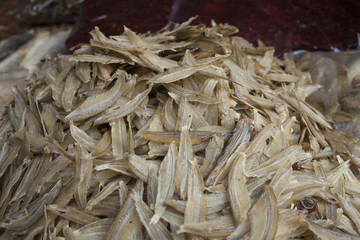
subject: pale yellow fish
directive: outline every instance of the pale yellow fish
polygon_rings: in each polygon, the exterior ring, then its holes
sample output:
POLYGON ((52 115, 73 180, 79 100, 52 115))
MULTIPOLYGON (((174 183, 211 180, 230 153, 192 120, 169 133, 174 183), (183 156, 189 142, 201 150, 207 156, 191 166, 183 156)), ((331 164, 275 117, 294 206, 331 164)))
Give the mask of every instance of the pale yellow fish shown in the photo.
POLYGON ((251 230, 250 239, 258 240, 261 239, 273 239, 276 234, 278 223, 278 210, 276 197, 271 187, 267 185, 264 192, 262 197, 258 199, 254 206, 252 208, 250 212, 251 230), (258 226, 262 226, 259 230, 258 226))
POLYGON ((165 239, 163 240, 171 239, 171 234, 163 224, 162 222, 161 222, 150 224, 151 217, 153 216, 153 212, 152 211, 140 197, 138 194, 133 192, 130 195, 133 199, 135 202, 136 210, 140 219, 142 223, 145 227, 147 232, 152 239, 158 239, 160 240, 165 239))
POLYGON ((109 108, 105 110, 104 114, 96 119, 95 120, 95 124, 100 124, 112 121, 118 119, 127 115, 134 111, 139 105, 143 102, 150 92, 152 88, 152 84, 147 89, 137 96, 131 100, 127 102, 124 106, 113 109, 109 108))
POLYGON ((179 148, 179 153, 176 164, 175 179, 175 181, 176 191, 182 200, 186 199, 188 189, 189 173, 190 169, 190 165, 189 161, 193 161, 194 158, 192 148, 191 141, 188 130, 182 130, 181 133, 179 148))
POLYGON ((116 73, 119 78, 116 82, 114 86, 108 91, 102 94, 100 94, 95 97, 89 98, 85 100, 82 104, 68 115, 66 116, 65 120, 69 121, 70 120, 77 121, 86 119, 99 113, 105 110, 113 104, 118 98, 121 94, 121 90, 123 82, 126 77, 126 72, 120 71, 116 73))
POLYGON ((246 177, 244 172, 244 168, 246 157, 245 153, 240 153, 239 157, 234 162, 230 171, 228 179, 228 191, 229 201, 231 206, 234 219, 237 224, 241 224, 243 222, 247 219, 248 212, 251 206, 250 203, 249 195, 246 188, 246 177))
POLYGON ((155 205, 155 214, 152 218, 150 223, 157 223, 165 211, 166 207, 165 203, 170 200, 174 193, 175 187, 175 178, 176 164, 178 160, 178 155, 177 148, 175 142, 173 142, 169 145, 169 149, 167 154, 164 158, 161 164, 159 169, 158 186, 155 205))

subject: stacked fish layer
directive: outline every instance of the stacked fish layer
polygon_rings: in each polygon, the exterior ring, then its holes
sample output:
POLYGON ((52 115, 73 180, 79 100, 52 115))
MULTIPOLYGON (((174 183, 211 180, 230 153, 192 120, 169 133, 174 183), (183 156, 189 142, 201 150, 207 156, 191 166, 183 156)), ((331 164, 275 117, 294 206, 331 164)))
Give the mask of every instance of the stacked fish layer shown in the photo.
POLYGON ((231 26, 213 23, 211 28, 190 25, 191 20, 182 24, 170 24, 155 34, 138 35, 125 27, 123 35, 107 37, 97 28, 91 32, 92 38, 89 44, 78 46, 73 55, 47 59, 40 63, 24 95, 14 88, 15 100, 9 105, 0 125, 0 180, 1 184, 0 205, 0 239, 149 239, 285 239, 297 237, 328 239, 360 239, 360 183, 350 167, 356 168, 359 164, 359 147, 356 142, 341 132, 334 129, 321 113, 304 100, 320 86, 311 85, 311 75, 297 70, 293 61, 286 54, 283 61, 273 57, 274 49, 259 42, 258 47, 254 47, 241 37, 230 37, 237 29, 231 26))

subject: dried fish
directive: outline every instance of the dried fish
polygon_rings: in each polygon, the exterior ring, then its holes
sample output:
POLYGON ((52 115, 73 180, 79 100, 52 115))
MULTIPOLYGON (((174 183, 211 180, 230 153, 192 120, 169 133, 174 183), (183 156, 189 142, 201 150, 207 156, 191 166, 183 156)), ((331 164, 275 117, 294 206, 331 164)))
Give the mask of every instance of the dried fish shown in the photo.
POLYGON ((0 239, 176 239, 313 239, 359 239, 360 227, 360 182, 356 170, 360 163, 360 146, 355 140, 338 130, 315 108, 306 102, 306 97, 320 86, 311 84, 311 75, 298 69, 288 53, 282 61, 274 56, 274 48, 265 46, 260 40, 256 48, 242 37, 229 37, 238 30, 230 25, 212 23, 212 28, 203 25, 192 26, 193 17, 183 24, 170 23, 157 33, 138 34, 125 27, 122 35, 106 37, 97 27, 92 31, 90 43, 79 45, 72 55, 61 55, 38 64, 24 95, 14 87, 14 98, 0 120, 0 239))
POLYGON ((142 223, 145 227, 147 231, 147 232, 152 239, 160 239, 158 240, 165 239, 170 239, 172 238, 170 233, 166 228, 161 222, 150 224, 150 221, 153 214, 152 210, 146 205, 137 193, 133 193, 129 196, 131 196, 135 202, 136 210, 142 223))
POLYGON ((251 231, 250 239, 273 239, 276 233, 278 222, 278 212, 276 200, 276 197, 271 187, 267 185, 265 187, 265 191, 262 197, 257 201, 253 207, 250 212, 251 224, 251 229, 255 231, 251 231), (256 231, 257 226, 262 226, 262 228, 256 231))
POLYGON ((95 97, 89 98, 85 100, 82 104, 68 115, 66 116, 65 120, 69 121, 70 120, 77 121, 86 119, 99 113, 103 111, 112 105, 118 98, 121 94, 121 89, 124 81, 126 77, 126 72, 122 71, 118 71, 120 72, 116 72, 118 78, 114 86, 108 91, 102 94, 100 94, 95 97))
POLYGON ((161 164, 159 169, 158 186, 156 199, 155 206, 155 214, 152 218, 150 223, 157 223, 165 211, 166 208, 165 203, 171 198, 174 193, 175 187, 174 183, 175 175, 175 167, 178 160, 177 159, 178 155, 175 143, 173 142, 169 145, 169 150, 167 154, 164 158, 161 164))
MULTIPOLYGON (((126 239, 131 239, 135 237, 141 230, 141 223, 135 209, 135 203, 129 194, 124 203, 119 210, 106 235, 105 240, 125 238, 126 239)), ((138 180, 136 184, 133 188, 132 191, 137 194, 141 196, 143 195, 144 188, 142 180, 138 180)))
POLYGON ((176 191, 179 195, 182 200, 186 199, 187 193, 187 188, 189 176, 190 166, 190 161, 194 161, 194 158, 192 149, 191 145, 191 141, 188 130, 182 130, 181 133, 180 144, 179 149, 179 153, 176 164, 175 181, 176 191))
POLYGON ((191 223, 182 225, 179 230, 178 233, 186 232, 187 233, 193 234, 199 236, 211 238, 222 238, 226 237, 235 230, 235 225, 234 227, 233 220, 228 216, 224 216, 222 217, 215 219, 217 220, 204 221, 197 223, 191 223))
POLYGON ((152 88, 152 85, 150 85, 147 90, 144 91, 140 94, 135 97, 135 98, 128 102, 123 106, 122 107, 113 109, 109 108, 105 111, 103 115, 99 117, 95 120, 95 124, 100 124, 114 120, 118 119, 127 115, 134 111, 145 99, 150 92, 152 88))
POLYGON ((206 208, 206 204, 203 192, 204 190, 204 183, 196 162, 191 159, 187 159, 190 164, 190 168, 188 178, 187 201, 184 216, 184 224, 197 223, 205 220, 206 208))
POLYGON ((232 210, 235 222, 239 224, 246 220, 248 211, 251 207, 248 193, 246 187, 246 177, 244 172, 244 168, 246 157, 244 153, 240 153, 239 157, 235 161, 229 175, 228 182, 228 190, 229 200, 232 210))

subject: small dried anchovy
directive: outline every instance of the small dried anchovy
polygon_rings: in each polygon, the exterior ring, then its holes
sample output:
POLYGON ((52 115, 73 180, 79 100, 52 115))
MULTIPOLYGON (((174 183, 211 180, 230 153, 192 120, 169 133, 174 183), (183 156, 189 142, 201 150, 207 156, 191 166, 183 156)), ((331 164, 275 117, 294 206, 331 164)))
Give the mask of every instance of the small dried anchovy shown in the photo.
POLYGON ((211 27, 191 25, 192 18, 181 24, 170 24, 160 31, 152 34, 137 34, 126 28, 122 35, 106 37, 97 27, 92 31, 90 43, 79 46, 72 55, 60 55, 38 65, 24 96, 14 87, 15 98, 0 121, 0 239, 237 239, 287 239, 291 238, 342 239, 360 239, 360 183, 352 168, 360 166, 360 147, 355 141, 333 127, 320 112, 306 102, 306 98, 313 90, 310 74, 295 69, 293 60, 287 56, 284 61, 274 57, 274 49, 260 43, 257 48, 240 37, 230 37, 237 29, 226 24, 215 24, 211 27))

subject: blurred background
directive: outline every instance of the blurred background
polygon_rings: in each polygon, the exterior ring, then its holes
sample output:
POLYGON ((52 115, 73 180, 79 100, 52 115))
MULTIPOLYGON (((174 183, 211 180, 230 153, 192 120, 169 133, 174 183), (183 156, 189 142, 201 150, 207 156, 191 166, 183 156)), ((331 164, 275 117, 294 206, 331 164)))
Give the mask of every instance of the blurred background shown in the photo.
POLYGON ((89 32, 97 25, 107 36, 121 34, 125 25, 138 33, 144 33, 157 31, 169 22, 183 22, 194 16, 198 16, 193 24, 205 24, 209 26, 212 19, 217 23, 228 23, 236 26, 239 30, 237 34, 255 45, 259 39, 269 46, 274 46, 276 55, 282 59, 285 53, 294 58, 299 69, 310 72, 315 82, 324 86, 308 100, 324 113, 338 127, 350 134, 359 142, 360 132, 360 55, 359 51, 360 27, 360 0, 319 0, 315 1, 305 0, 292 1, 282 0, 117 0, 0 0, 0 111, 5 111, 5 107, 12 98, 12 86, 17 85, 21 90, 27 85, 26 79, 40 60, 47 56, 55 56, 59 53, 71 53, 71 48, 81 43, 87 43, 90 38, 89 32))

